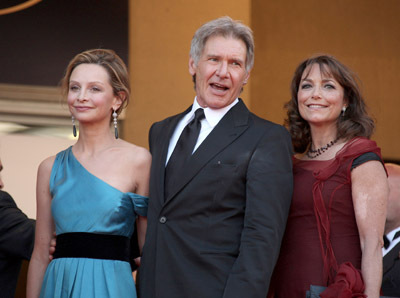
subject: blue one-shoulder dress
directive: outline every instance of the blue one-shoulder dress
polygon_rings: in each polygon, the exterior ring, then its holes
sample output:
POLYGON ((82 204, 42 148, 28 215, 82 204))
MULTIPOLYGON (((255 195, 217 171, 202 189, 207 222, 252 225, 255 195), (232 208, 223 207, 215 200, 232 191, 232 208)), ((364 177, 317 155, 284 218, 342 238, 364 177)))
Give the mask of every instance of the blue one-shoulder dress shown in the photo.
MULTIPOLYGON (((52 170, 50 180, 50 190, 52 197, 51 209, 55 224, 57 235, 73 232, 83 232, 131 237, 134 230, 134 223, 137 215, 146 216, 148 203, 148 198, 130 192, 124 193, 108 184, 87 171, 72 154, 72 147, 69 148, 57 154, 52 170)), ((136 291, 129 262, 123 261, 86 258, 58 258, 51 261, 47 268, 43 282, 40 297, 52 298, 56 297, 115 298, 136 297, 136 291)))

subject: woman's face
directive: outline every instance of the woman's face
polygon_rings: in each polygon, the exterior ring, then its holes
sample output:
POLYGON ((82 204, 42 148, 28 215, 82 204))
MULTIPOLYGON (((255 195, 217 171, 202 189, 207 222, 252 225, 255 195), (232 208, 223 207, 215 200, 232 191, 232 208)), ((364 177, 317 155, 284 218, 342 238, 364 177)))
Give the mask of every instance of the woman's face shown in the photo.
POLYGON ((94 64, 80 64, 72 71, 69 82, 68 103, 70 111, 75 118, 81 123, 87 122, 104 121, 102 120, 110 121, 112 110, 118 108, 119 98, 114 95, 112 87, 109 81, 109 77, 107 71, 102 66, 94 64))
POLYGON ((340 116, 343 106, 347 106, 344 97, 344 88, 331 76, 329 76, 329 71, 324 75, 320 70, 320 66, 317 64, 313 64, 304 70, 300 83, 297 96, 299 110, 301 117, 311 125, 309 126, 320 127, 326 126, 331 127, 336 127, 337 120, 340 116))

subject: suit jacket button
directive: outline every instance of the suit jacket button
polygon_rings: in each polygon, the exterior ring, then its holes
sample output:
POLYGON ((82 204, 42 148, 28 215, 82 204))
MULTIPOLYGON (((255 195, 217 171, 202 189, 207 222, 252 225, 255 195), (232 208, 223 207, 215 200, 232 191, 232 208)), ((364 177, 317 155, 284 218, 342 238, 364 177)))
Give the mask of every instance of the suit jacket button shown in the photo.
POLYGON ((159 222, 163 224, 167 221, 166 217, 162 216, 159 220, 159 222))

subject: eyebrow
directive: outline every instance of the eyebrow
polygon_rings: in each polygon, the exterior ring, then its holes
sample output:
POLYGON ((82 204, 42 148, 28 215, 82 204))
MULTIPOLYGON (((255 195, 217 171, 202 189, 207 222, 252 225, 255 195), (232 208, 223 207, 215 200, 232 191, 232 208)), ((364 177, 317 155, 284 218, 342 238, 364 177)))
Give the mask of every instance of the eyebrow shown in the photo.
POLYGON ((232 61, 239 62, 240 64, 244 64, 246 62, 242 60, 243 59, 237 58, 232 58, 232 61))
MULTIPOLYGON (((328 82, 326 81, 333 82, 335 83, 335 80, 332 78, 324 78, 323 77, 322 82, 328 82)), ((308 78, 308 77, 305 78, 300 81, 307 81, 312 82, 313 80, 308 78)))
MULTIPOLYGON (((104 83, 100 81, 91 81, 87 83, 92 84, 99 84, 104 85, 104 83)), ((79 82, 74 80, 70 80, 69 84, 74 83, 79 83, 79 82)))
MULTIPOLYGON (((245 61, 240 58, 234 57, 228 59, 231 61, 233 61, 238 62, 242 64, 244 64, 245 61)), ((222 56, 218 54, 209 54, 205 57, 210 58, 221 58, 222 56)))

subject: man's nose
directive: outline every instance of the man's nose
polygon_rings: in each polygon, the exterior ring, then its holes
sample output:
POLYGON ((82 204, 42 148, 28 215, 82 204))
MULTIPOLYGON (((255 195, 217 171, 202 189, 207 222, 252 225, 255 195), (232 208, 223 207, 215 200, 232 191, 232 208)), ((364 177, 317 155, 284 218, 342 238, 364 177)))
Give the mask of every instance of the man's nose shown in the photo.
POLYGON ((223 78, 227 77, 229 73, 228 68, 228 63, 226 61, 222 61, 218 66, 217 73, 218 76, 222 78, 223 78))

